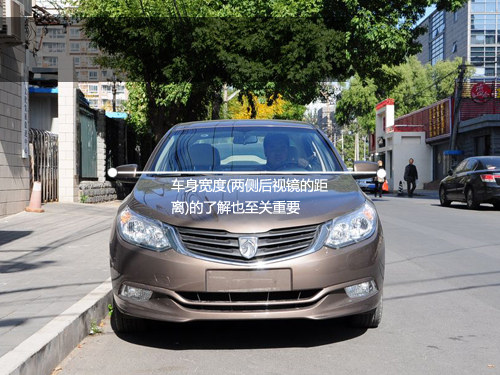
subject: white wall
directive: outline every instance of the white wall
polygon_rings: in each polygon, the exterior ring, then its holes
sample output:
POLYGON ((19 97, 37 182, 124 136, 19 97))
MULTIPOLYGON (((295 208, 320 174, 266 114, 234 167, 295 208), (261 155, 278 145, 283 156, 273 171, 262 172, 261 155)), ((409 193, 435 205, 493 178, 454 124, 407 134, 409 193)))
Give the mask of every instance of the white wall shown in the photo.
POLYGON ((392 178, 392 189, 397 190, 400 180, 406 190, 406 184, 404 180, 404 172, 405 168, 408 163, 410 158, 414 158, 414 164, 417 168, 419 178, 417 182, 417 189, 423 189, 423 184, 432 181, 432 147, 425 143, 425 132, 401 132, 397 133, 393 133, 393 145, 392 178))
POLYGON ((376 143, 379 137, 385 138, 385 146, 380 148, 377 142, 376 149, 376 160, 385 156, 385 167, 388 173, 388 182, 390 190, 398 190, 399 182, 402 181, 404 189, 406 189, 406 184, 404 180, 404 170, 410 158, 414 158, 414 164, 417 168, 419 178, 417 182, 417 189, 423 189, 423 184, 432 181, 432 147, 425 143, 425 132, 414 132, 398 131, 393 127, 394 123, 394 104, 388 104, 379 108, 376 113, 376 143), (385 116, 386 129, 388 133, 384 132, 383 125, 383 117, 385 116))
POLYGON ((59 64, 58 103, 58 108, 57 129, 59 148, 59 202, 78 202, 78 192, 79 178, 77 168, 77 120, 76 116, 77 100, 76 82, 74 82, 72 57, 65 57, 72 60, 59 64))

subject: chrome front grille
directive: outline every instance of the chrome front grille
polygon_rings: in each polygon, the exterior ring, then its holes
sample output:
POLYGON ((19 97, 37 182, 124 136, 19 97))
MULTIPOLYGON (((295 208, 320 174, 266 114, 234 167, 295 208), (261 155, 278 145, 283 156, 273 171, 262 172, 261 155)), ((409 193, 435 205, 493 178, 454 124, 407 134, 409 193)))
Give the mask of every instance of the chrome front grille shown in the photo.
POLYGON ((188 308, 198 310, 227 311, 249 311, 280 310, 302 308, 310 306, 317 303, 321 289, 316 289, 312 290, 287 291, 277 292, 178 292, 182 300, 176 300, 176 302, 188 308))
POLYGON ((197 255, 212 258, 230 260, 244 260, 240 252, 238 238, 241 236, 254 236, 258 238, 258 249, 256 255, 251 259, 246 261, 252 262, 258 260, 268 260, 273 258, 300 254, 309 249, 312 245, 317 235, 320 225, 305 226, 272 230, 264 233, 250 234, 244 234, 232 233, 220 230, 200 229, 177 227, 182 244, 187 251, 197 255))

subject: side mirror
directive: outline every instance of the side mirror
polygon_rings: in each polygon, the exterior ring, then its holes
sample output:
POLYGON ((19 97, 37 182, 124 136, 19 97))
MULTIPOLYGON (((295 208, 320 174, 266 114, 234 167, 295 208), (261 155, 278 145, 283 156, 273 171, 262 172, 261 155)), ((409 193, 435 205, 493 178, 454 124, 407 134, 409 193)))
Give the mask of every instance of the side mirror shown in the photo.
POLYGON ((448 171, 448 175, 451 176, 453 175, 453 170, 451 169, 449 170, 448 171))
POLYGON ((371 178, 375 176, 377 172, 378 168, 378 164, 376 162, 364 161, 355 161, 353 166, 354 172, 353 177, 356 179, 360 179, 371 178))
POLYGON ((115 168, 110 168, 108 171, 108 176, 117 180, 118 181, 126 183, 136 183, 138 179, 137 171, 138 165, 136 164, 128 164, 124 165, 120 165, 115 168))

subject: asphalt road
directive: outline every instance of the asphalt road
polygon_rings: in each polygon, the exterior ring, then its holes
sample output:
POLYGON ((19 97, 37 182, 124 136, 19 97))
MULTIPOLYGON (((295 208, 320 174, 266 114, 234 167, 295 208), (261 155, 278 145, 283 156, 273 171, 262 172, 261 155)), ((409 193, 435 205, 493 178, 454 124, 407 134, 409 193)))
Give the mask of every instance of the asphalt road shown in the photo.
POLYGON ((323 321, 233 322, 177 324, 155 324, 150 332, 133 336, 117 337, 110 328, 108 319, 104 322, 103 333, 86 338, 54 372, 59 375, 124 374, 260 374, 454 374, 500 374, 500 213, 487 206, 478 211, 470 211, 458 204, 444 209, 434 199, 385 197, 375 201, 383 223, 386 240, 386 280, 384 294, 384 318, 379 328, 366 331, 347 328, 342 320, 323 321))

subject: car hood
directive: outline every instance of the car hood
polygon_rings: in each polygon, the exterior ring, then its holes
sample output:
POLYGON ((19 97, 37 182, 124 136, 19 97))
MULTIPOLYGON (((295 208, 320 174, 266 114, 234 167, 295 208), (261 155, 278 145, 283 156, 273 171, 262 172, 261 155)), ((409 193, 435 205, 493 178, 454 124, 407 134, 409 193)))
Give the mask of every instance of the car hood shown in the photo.
POLYGON ((363 204, 366 198, 351 175, 323 176, 319 175, 297 176, 267 176, 226 176, 174 177, 154 177, 144 176, 139 179, 132 193, 124 203, 137 213, 150 217, 175 226, 210 229, 217 229, 235 233, 257 233, 282 228, 316 224, 322 223, 352 211, 363 204), (204 181, 216 179, 225 186, 236 180, 244 180, 248 187, 249 179, 258 184, 281 179, 293 183, 292 186, 306 186, 311 188, 297 191, 273 192, 256 192, 246 188, 242 190, 226 188, 216 192, 199 188, 204 181), (245 213, 219 213, 218 208, 219 202, 242 203, 246 209, 254 207, 245 213), (317 191, 312 188, 315 180, 322 183, 317 191), (272 213, 275 204, 286 210, 272 213), (184 188, 189 184, 196 186, 196 191, 184 188), (196 208, 189 212, 190 206, 196 208))

